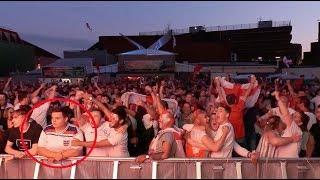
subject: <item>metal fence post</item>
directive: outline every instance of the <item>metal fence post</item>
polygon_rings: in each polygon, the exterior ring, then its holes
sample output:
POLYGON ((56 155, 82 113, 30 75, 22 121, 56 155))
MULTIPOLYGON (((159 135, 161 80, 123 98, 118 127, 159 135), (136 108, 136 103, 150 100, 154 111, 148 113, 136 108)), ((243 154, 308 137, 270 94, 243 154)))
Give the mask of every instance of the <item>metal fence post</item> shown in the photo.
POLYGON ((241 162, 236 162, 236 167, 237 179, 242 179, 242 162, 240 161, 241 162))
POLYGON ((36 162, 34 172, 33 179, 38 179, 39 172, 40 168, 40 163, 36 162))
POLYGON ((113 164, 114 162, 113 167, 113 174, 112 178, 115 179, 119 178, 118 177, 118 169, 119 161, 114 161, 113 164))
MULTIPOLYGON (((71 169, 70 175, 70 179, 75 179, 76 167, 76 165, 73 165, 71 169)), ((72 164, 74 164, 78 161, 76 160, 74 160, 73 159, 72 164)))
POLYGON ((201 179, 201 162, 196 162, 196 179, 201 179))
POLYGON ((282 161, 280 162, 281 170, 281 174, 282 178, 281 176, 282 179, 287 179, 288 177, 287 176, 286 163, 287 165, 286 161, 282 161))
POLYGON ((152 179, 157 179, 157 168, 158 162, 157 161, 153 161, 152 164, 152 179))

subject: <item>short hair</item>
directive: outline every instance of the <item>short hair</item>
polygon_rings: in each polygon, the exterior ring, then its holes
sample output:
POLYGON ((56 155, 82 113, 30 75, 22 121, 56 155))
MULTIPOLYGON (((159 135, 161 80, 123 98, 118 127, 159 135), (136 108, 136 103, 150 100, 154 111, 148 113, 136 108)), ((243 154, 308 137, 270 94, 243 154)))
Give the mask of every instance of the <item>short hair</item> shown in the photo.
POLYGON ((268 127, 273 130, 277 129, 278 128, 281 121, 281 118, 278 116, 272 116, 268 119, 267 123, 267 127, 268 127))
POLYGON ((310 101, 307 97, 303 96, 304 97, 299 97, 300 103, 301 103, 305 106, 303 107, 309 108, 310 104, 310 101))
POLYGON ((126 109, 125 111, 125 106, 119 106, 113 110, 111 111, 114 113, 118 115, 119 119, 119 120, 123 120, 123 123, 121 123, 121 125, 124 124, 126 120, 127 116, 126 109))
POLYGON ((28 92, 24 91, 20 91, 18 94, 18 100, 21 101, 25 98, 29 97, 28 96, 28 92))
POLYGON ((19 109, 15 110, 14 113, 20 115, 26 115, 32 108, 28 105, 20 105, 19 109))
POLYGON ((55 112, 61 112, 63 116, 64 117, 68 117, 68 115, 65 108, 64 108, 60 106, 56 107, 53 107, 52 112, 51 110, 51 114, 55 112))
POLYGON ((224 110, 228 113, 231 113, 231 109, 228 105, 224 103, 219 103, 221 104, 218 104, 217 108, 221 107, 225 109, 224 110))
POLYGON ((229 105, 232 105, 236 103, 236 95, 234 94, 228 94, 226 97, 226 99, 229 105))

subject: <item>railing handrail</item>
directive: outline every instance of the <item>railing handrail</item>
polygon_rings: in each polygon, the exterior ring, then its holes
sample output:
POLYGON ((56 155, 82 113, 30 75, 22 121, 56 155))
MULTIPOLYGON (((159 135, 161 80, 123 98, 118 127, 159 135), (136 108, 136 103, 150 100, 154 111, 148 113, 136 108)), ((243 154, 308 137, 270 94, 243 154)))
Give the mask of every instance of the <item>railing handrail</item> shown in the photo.
MULTIPOLYGON (((161 161, 175 161, 173 162, 180 161, 250 161, 250 159, 248 158, 169 158, 161 161)), ((303 161, 305 160, 312 161, 316 160, 320 161, 320 158, 262 158, 258 160, 267 161, 295 161, 299 160, 303 161)), ((113 161, 117 160, 118 161, 130 161, 135 160, 135 157, 123 158, 100 157, 99 157, 90 156, 85 159, 87 160, 99 160, 103 161, 108 160, 113 161)), ((83 156, 78 156, 80 157, 71 157, 65 160, 79 160, 83 159, 83 156)), ((0 158, 14 157, 13 156, 13 155, 4 154, 0 154, 0 158)), ((34 156, 34 158, 42 160, 47 158, 43 156, 34 156)), ((28 157, 24 158, 22 159, 32 159, 28 157)))
MULTIPOLYGON (((234 30, 247 29, 251 29, 258 28, 259 24, 259 22, 257 23, 240 24, 230 25, 225 25, 211 26, 205 27, 206 32, 221 31, 234 30)), ((159 35, 163 35, 167 32, 164 30, 162 31, 155 31, 143 32, 139 32, 139 36, 144 36, 159 35)), ((291 25, 291 21, 272 21, 272 27, 280 27, 289 26, 291 25)), ((184 28, 180 29, 173 29, 173 34, 176 35, 189 33, 189 28, 184 28)))

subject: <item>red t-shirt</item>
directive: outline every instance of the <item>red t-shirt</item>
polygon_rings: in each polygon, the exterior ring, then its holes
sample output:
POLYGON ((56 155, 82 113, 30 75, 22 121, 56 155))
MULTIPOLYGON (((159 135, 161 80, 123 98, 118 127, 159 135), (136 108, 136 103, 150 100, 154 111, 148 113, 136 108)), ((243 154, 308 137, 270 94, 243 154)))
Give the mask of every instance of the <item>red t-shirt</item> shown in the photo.
POLYGON ((239 102, 231 107, 231 111, 229 119, 230 122, 233 126, 235 133, 235 138, 237 139, 245 137, 245 132, 243 118, 243 111, 245 107, 245 101, 244 101, 240 99, 239 98, 239 102))

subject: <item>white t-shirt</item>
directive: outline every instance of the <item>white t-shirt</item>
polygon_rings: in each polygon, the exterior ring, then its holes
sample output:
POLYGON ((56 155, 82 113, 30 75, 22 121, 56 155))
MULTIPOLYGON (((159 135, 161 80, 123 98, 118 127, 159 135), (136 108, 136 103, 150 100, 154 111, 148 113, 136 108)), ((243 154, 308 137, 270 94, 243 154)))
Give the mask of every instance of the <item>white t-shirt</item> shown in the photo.
MULTIPOLYGON (((84 125, 79 128, 83 131, 83 132, 86 141, 94 141, 95 132, 94 128, 89 124, 91 123, 85 123, 84 125)), ((104 132, 111 128, 104 122, 97 128, 97 129, 97 142, 101 141, 101 140, 105 139, 105 137, 104 132)), ((103 147, 97 148, 95 147, 92 151, 89 156, 106 156, 107 148, 109 147, 103 147)), ((87 147, 86 152, 87 150, 87 155, 91 147, 87 147)))
POLYGON ((77 149, 82 150, 82 146, 71 146, 71 141, 75 139, 77 139, 81 141, 83 141, 83 135, 81 131, 75 126, 69 123, 68 123, 65 130, 60 133, 55 132, 55 128, 51 125, 47 126, 41 133, 38 143, 38 147, 43 147, 49 150, 56 152, 58 152, 69 149, 77 149))
POLYGON ((320 96, 319 95, 315 97, 310 101, 314 103, 315 103, 315 107, 318 107, 316 106, 320 105, 320 96))
POLYGON ((216 141, 221 138, 222 134, 223 134, 222 127, 225 126, 229 126, 230 130, 227 136, 224 144, 222 148, 219 152, 211 152, 210 157, 213 158, 230 158, 232 157, 232 153, 234 146, 234 142, 235 136, 233 127, 231 123, 229 122, 220 125, 214 138, 214 141, 216 141))
POLYGON ((105 123, 108 128, 104 129, 104 132, 103 139, 107 139, 113 146, 107 147, 106 150, 106 156, 109 157, 119 157, 119 158, 127 157, 131 156, 129 154, 127 145, 128 141, 128 132, 122 133, 117 132, 114 128, 110 128, 109 124, 110 123, 106 121, 105 123))
MULTIPOLYGON (((270 109, 270 111, 264 115, 259 118, 258 120, 265 119, 267 118, 265 117, 269 115, 266 114, 269 114, 271 111, 272 115, 277 116, 278 116, 282 119, 283 119, 281 114, 280 111, 279 107, 277 107, 275 108, 270 109)), ((258 126, 257 125, 257 124, 254 125, 255 129, 255 132, 261 135, 263 134, 263 130, 258 126)), ((294 109, 290 108, 288 108, 290 115, 293 115, 296 111, 294 109)))
MULTIPOLYGON (((279 146, 277 149, 278 153, 278 157, 281 158, 298 158, 299 156, 300 148, 301 144, 301 140, 300 142, 292 143, 289 144, 284 146, 279 146)), ((302 135, 302 132, 298 125, 293 121, 291 124, 291 126, 286 128, 284 131, 283 135, 280 137, 290 137, 293 135, 299 133, 297 134, 302 135)))
POLYGON ((308 131, 311 129, 312 125, 316 123, 317 122, 315 114, 314 114, 310 112, 305 112, 305 114, 309 116, 309 120, 307 126, 308 131))

